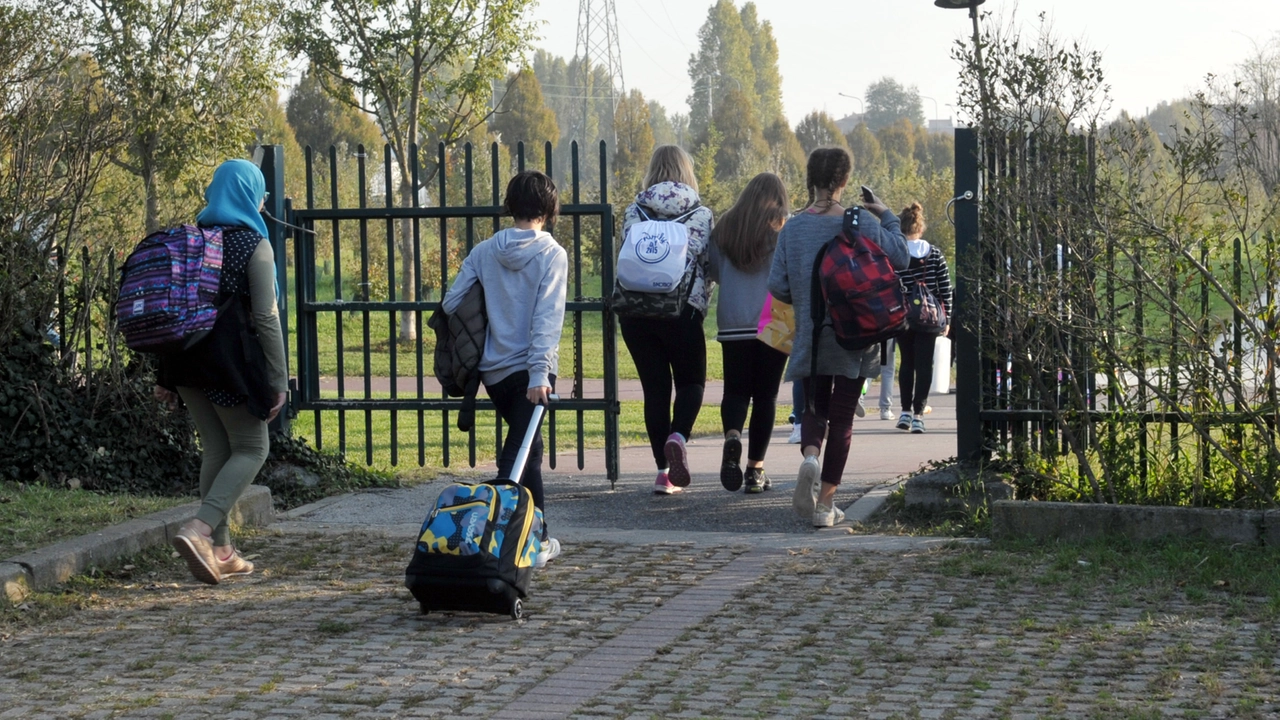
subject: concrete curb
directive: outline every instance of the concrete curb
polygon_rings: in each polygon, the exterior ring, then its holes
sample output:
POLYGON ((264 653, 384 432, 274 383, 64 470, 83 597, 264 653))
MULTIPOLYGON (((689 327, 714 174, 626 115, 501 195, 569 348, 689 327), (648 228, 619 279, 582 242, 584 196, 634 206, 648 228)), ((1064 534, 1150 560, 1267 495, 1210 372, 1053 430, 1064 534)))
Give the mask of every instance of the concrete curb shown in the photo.
POLYGON ((992 534, 994 539, 1027 538, 1042 540, 1088 540, 1106 537, 1123 537, 1140 541, 1171 537, 1201 537, 1234 544, 1280 547, 1280 511, 1206 509, 1202 508, 1146 506, 1001 500, 992 505, 992 534))
MULTIPOLYGON (((199 503, 189 503, 64 541, 8 559, 0 564, 0 581, 10 602, 19 602, 32 591, 50 589, 95 565, 101 565, 155 546, 169 543, 183 523, 192 517, 199 507, 199 503)), ((231 523, 243 527, 269 525, 274 519, 270 489, 254 485, 247 488, 231 511, 231 523)))
POLYGON ((889 496, 905 481, 900 480, 875 487, 866 493, 845 510, 845 523, 862 523, 868 520, 884 506, 889 496))

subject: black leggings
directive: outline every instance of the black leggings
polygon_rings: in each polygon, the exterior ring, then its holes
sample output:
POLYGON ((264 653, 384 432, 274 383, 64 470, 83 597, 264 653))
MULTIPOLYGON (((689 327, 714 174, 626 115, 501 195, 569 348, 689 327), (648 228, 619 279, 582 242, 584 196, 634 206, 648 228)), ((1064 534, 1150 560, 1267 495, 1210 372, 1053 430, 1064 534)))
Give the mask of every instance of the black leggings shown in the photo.
POLYGON ((688 440, 701 407, 706 377, 706 350, 701 313, 687 306, 679 319, 621 318, 620 323, 623 339, 633 359, 642 385, 645 423, 657 469, 665 469, 668 465, 663 451, 668 435, 678 433, 688 440), (673 382, 675 391, 674 409, 672 405, 673 382))
POLYGON ((921 415, 926 405, 932 380, 934 351, 937 335, 908 331, 897 337, 902 357, 899 369, 899 383, 902 411, 921 415))
POLYGON ((751 414, 748 453, 748 460, 764 461, 776 418, 776 399, 788 355, 758 340, 749 339, 722 342, 722 351, 724 375, 724 394, 721 406, 721 417, 724 431, 743 430, 750 404, 751 414))

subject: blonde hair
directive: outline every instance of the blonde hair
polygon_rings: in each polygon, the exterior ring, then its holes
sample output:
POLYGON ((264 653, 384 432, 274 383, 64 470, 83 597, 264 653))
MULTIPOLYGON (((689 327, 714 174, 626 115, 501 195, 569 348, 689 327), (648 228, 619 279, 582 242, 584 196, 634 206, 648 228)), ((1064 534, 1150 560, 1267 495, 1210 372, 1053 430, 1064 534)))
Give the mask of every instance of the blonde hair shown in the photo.
POLYGON ((738 269, 744 272, 758 272, 771 257, 776 247, 778 230, 789 214, 789 201, 786 187, 779 177, 771 173, 760 173, 749 182, 736 202, 721 218, 712 231, 712 241, 722 254, 738 269))
POLYGON ((676 182, 689 186, 696 192, 698 188, 693 163, 689 154, 677 145, 664 145, 657 147, 654 151, 644 180, 643 187, 648 188, 663 182, 676 182))
POLYGON ((914 202, 903 210, 900 216, 901 228, 902 235, 910 235, 923 234, 927 227, 924 219, 923 208, 919 202, 914 202))

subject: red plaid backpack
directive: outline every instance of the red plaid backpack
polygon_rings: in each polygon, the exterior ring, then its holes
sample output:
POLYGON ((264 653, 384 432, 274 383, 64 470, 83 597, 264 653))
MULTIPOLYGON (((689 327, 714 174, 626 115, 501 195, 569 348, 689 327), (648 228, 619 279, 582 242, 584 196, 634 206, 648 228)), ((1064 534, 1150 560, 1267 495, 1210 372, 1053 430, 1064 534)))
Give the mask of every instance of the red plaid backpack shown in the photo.
POLYGON ((829 316, 839 345, 847 350, 859 350, 900 334, 908 328, 908 307, 901 283, 886 254, 880 246, 859 231, 860 208, 854 207, 845 211, 842 231, 819 252, 814 264, 810 300, 813 323, 813 358, 816 367, 818 338, 822 327, 829 316))

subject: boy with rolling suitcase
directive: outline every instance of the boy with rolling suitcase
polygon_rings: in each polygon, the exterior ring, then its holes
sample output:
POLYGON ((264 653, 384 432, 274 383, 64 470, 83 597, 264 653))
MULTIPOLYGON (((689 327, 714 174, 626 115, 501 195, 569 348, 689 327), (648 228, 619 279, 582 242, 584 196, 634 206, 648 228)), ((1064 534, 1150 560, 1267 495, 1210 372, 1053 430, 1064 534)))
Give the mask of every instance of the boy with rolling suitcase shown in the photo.
MULTIPOLYGON (((476 284, 482 289, 488 321, 479 369, 485 389, 508 430, 498 461, 498 478, 526 487, 539 514, 545 505, 541 472, 543 443, 538 423, 553 391, 558 367, 558 349, 564 321, 568 268, 567 254, 549 232, 559 211, 558 192, 552 179, 539 171, 524 171, 513 177, 507 186, 503 207, 513 217, 514 227, 502 230, 474 247, 442 302, 444 313, 453 313, 476 284), (516 465, 525 435, 531 436, 528 449, 518 470, 516 465)), ((535 562, 540 567, 560 554, 560 543, 541 527, 535 562)))

